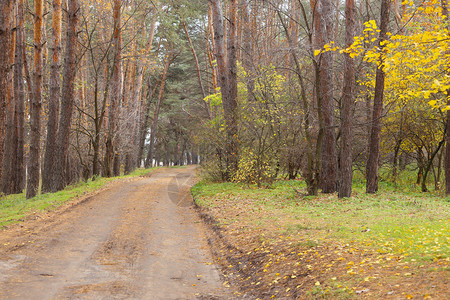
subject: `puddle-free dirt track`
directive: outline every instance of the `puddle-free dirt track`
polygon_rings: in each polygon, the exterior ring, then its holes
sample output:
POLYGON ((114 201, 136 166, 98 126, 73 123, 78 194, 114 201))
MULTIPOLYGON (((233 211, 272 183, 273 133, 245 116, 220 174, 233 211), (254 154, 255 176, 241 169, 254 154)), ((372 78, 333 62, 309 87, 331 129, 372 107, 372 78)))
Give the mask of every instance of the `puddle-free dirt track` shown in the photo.
POLYGON ((227 299, 230 292, 222 284, 218 270, 214 265, 206 240, 203 225, 195 210, 189 197, 189 187, 193 182, 194 167, 175 169, 159 169, 149 176, 124 182, 117 182, 99 193, 72 205, 0 231, 0 299, 227 299))

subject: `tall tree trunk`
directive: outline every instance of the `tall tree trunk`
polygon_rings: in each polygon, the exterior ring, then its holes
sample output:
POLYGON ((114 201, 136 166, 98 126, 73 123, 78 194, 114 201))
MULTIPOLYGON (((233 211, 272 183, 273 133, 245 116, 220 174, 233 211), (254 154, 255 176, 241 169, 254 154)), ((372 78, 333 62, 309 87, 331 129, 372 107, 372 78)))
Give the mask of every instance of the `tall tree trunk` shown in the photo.
POLYGON ((376 73, 375 91, 371 127, 371 131, 369 143, 369 157, 368 157, 366 173, 367 174, 366 193, 376 193, 378 190, 378 172, 380 152, 380 144, 381 134, 383 103, 385 82, 384 61, 383 54, 385 46, 383 42, 386 41, 389 24, 390 4, 391 6, 390 0, 382 0, 381 5, 380 30, 379 43, 380 54, 379 63, 376 73))
POLYGON ((70 0, 68 4, 68 19, 67 28, 66 47, 65 51, 61 105, 57 142, 54 165, 54 169, 52 185, 52 191, 58 191, 63 189, 66 185, 67 174, 68 170, 66 168, 68 161, 70 132, 75 92, 76 61, 77 31, 79 15, 79 0, 70 0))
POLYGON ((41 119, 42 93, 41 95, 43 73, 42 56, 43 41, 42 37, 43 19, 43 0, 35 0, 34 25, 34 63, 35 67, 34 74, 34 86, 33 95, 31 98, 30 112, 31 130, 29 165, 28 172, 29 176, 27 182, 27 199, 34 197, 37 193, 39 188, 40 170, 40 135, 41 119))
POLYGON ((46 150, 45 152, 42 176, 42 192, 47 192, 51 191, 51 182, 53 174, 53 169, 56 150, 56 146, 58 126, 58 119, 60 95, 60 82, 59 78, 60 74, 60 63, 61 41, 62 13, 62 0, 53 0, 52 31, 52 57, 50 69, 50 91, 47 130, 46 150))
POLYGON ((95 76, 94 91, 94 137, 92 142, 93 146, 93 162, 92 160, 93 168, 93 172, 94 178, 100 174, 99 162, 100 150, 100 141, 103 124, 106 111, 107 100, 109 93, 109 80, 107 80, 103 94, 103 98, 100 106, 99 104, 99 94, 98 90, 99 88, 98 75, 97 71, 95 76), (98 111, 100 107, 100 112, 98 111))
MULTIPOLYGON (((5 194, 9 194, 14 193, 16 181, 15 176, 14 167, 16 164, 16 157, 15 153, 17 140, 16 131, 15 104, 13 93, 13 85, 11 68, 14 64, 15 44, 15 33, 9 30, 10 38, 5 52, 8 56, 8 60, 5 62, 8 69, 6 76, 6 85, 4 88, 5 96, 5 115, 6 119, 4 152, 3 153, 4 157, 3 162, 1 186, 1 191, 5 194)), ((9 28, 13 28, 13 4, 9 8, 9 19, 10 21, 9 28)))
POLYGON ((128 102, 128 113, 127 117, 129 121, 127 128, 128 131, 130 131, 129 136, 129 140, 126 146, 125 173, 128 174, 132 172, 136 167, 137 144, 139 131, 139 116, 138 107, 141 100, 141 96, 143 76, 143 66, 141 61, 137 59, 136 64, 136 73, 132 97, 131 101, 128 102))
MULTIPOLYGON (((341 121, 341 137, 340 160, 340 175, 338 196, 339 198, 350 197, 352 192, 352 180, 353 176, 352 163, 352 126, 353 112, 355 97, 355 63, 353 58, 351 58, 349 54, 345 54, 345 62, 344 85, 342 98, 341 121)), ((348 48, 354 42, 355 29, 354 0, 346 0, 345 4, 346 24, 346 44, 348 48)))
MULTIPOLYGON (((153 97, 156 91, 158 85, 159 86, 160 85, 160 81, 156 84, 154 88, 152 90, 151 85, 150 79, 149 77, 148 82, 147 92, 145 105, 143 111, 144 117, 143 115, 143 120, 141 126, 139 139, 138 160, 138 166, 140 166, 143 157, 145 145, 145 141, 147 137, 148 127, 149 122, 150 118, 150 109, 153 97)), ((164 74, 161 74, 161 80, 163 75, 164 74)))
POLYGON ((222 97, 228 93, 228 86, 227 65, 225 55, 224 27, 223 23, 223 19, 222 4, 220 0, 210 0, 212 10, 211 11, 213 19, 213 24, 214 32, 213 36, 214 40, 214 52, 216 60, 218 72, 218 83, 221 89, 222 97))
MULTIPOLYGON (((202 79, 201 74, 199 62, 194 46, 189 35, 189 33, 185 22, 183 22, 183 27, 189 44, 192 52, 195 64, 199 86, 202 94, 202 97, 205 98, 207 96, 204 88, 202 79)), ((207 102, 203 101, 205 108, 206 111, 208 115, 208 118, 211 119, 211 113, 209 104, 207 102)))
POLYGON ((110 102, 108 118, 108 131, 106 144, 105 163, 105 177, 112 177, 114 170, 114 160, 117 160, 116 156, 117 140, 116 134, 117 124, 117 116, 119 109, 121 97, 122 85, 121 38, 121 0, 114 0, 114 30, 113 34, 114 54, 112 84, 112 88, 110 96, 110 102))
MULTIPOLYGON (((243 42, 242 49, 243 53, 242 57, 243 67, 245 68, 246 74, 247 96, 248 100, 254 101, 254 93, 255 85, 253 61, 253 46, 252 48, 253 36, 252 25, 250 13, 250 0, 242 0, 242 10, 243 34, 243 42)), ((292 33, 291 35, 291 41, 295 41, 296 37, 292 38, 292 33)), ((294 42, 289 44, 296 43, 294 42)))
POLYGON ((167 73, 171 63, 171 56, 169 47, 167 44, 166 53, 164 67, 161 80, 161 84, 159 90, 158 98, 155 107, 153 120, 151 128, 150 137, 150 142, 145 163, 145 168, 152 166, 153 160, 154 150, 155 144, 155 140, 158 128, 158 123, 160 108, 162 100, 164 94, 164 90, 165 86, 167 73))
POLYGON ((14 95, 16 107, 15 112, 17 121, 16 122, 17 126, 16 163, 15 168, 17 184, 14 193, 21 193, 25 186, 24 143, 24 118, 25 104, 24 76, 23 72, 24 68, 25 41, 24 34, 24 0, 18 0, 16 23, 16 37, 14 77, 14 95))
MULTIPOLYGON (((11 66, 10 57, 10 53, 12 38, 11 30, 12 24, 13 5, 14 1, 10 0, 0 1, 0 46, 2 50, 0 53, 0 166, 3 166, 4 149, 5 141, 6 113, 5 109, 8 101, 8 92, 9 84, 8 80, 10 76, 11 66)), ((0 178, 2 178, 3 167, 0 167, 0 178)))
MULTIPOLYGON (((450 195, 450 112, 448 109, 447 111, 447 122, 446 129, 447 127, 446 138, 446 149, 444 161, 445 169, 445 179, 446 191, 446 195, 450 195)), ((449 19, 448 0, 441 0, 442 11, 442 15, 446 17, 445 22, 449 22, 449 19)), ((450 105, 450 89, 448 90, 447 91, 447 105, 450 105)), ((447 28, 449 32, 450 30, 450 23, 447 23, 448 24, 447 28)))
POLYGON ((237 103, 237 47, 238 49, 237 40, 237 18, 238 4, 237 0, 230 0, 229 22, 228 49, 227 53, 228 63, 228 95, 223 102, 226 120, 227 136, 227 146, 226 144, 227 161, 228 169, 227 167, 228 179, 238 170, 238 156, 239 152, 238 145, 238 126, 237 103))
MULTIPOLYGON (((319 60, 318 73, 318 92, 317 96, 321 103, 318 109, 320 109, 323 117, 323 128, 320 129, 323 131, 322 156, 321 173, 321 185, 323 193, 334 193, 337 189, 337 165, 336 142, 336 135, 334 125, 334 111, 333 88, 333 55, 331 51, 321 53, 319 60)), ((311 0, 311 6, 314 11, 313 16, 314 19, 316 48, 321 49, 332 40, 333 30, 333 5, 331 0, 311 0)))
MULTIPOLYGON (((300 61, 295 50, 295 43, 292 38, 285 22, 284 23, 280 11, 278 15, 286 34, 291 55, 295 66, 296 73, 300 87, 300 95, 301 101, 299 101, 302 109, 305 113, 304 120, 302 128, 304 133, 307 144, 306 150, 307 162, 305 177, 308 193, 310 195, 317 195, 320 178, 320 162, 322 135, 320 130, 316 143, 316 149, 314 146, 311 130, 311 121, 310 110, 307 95, 306 87, 302 75, 300 61)), ((303 4, 299 2, 300 9, 306 24, 308 23, 305 8, 303 4)), ((312 37, 312 33, 308 25, 307 24, 308 39, 311 50, 313 44, 312 37)), ((318 112, 319 120, 322 120, 320 109, 318 112)), ((314 65, 316 71, 318 69, 316 62, 314 65)), ((318 73, 316 72, 316 78, 318 73)))
POLYGON ((216 64, 213 63, 215 59, 214 58, 214 52, 216 48, 215 45, 214 31, 213 20, 213 6, 211 1, 209 1, 208 10, 208 18, 207 33, 207 37, 210 39, 206 41, 206 49, 208 60, 209 65, 211 68, 211 73, 212 87, 215 91, 219 85, 218 86, 217 72, 217 68, 216 64))
MULTIPOLYGON (((141 112, 139 125, 138 142, 139 143, 137 153, 137 166, 140 167, 143 156, 145 145, 145 141, 148 129, 149 115, 149 111, 151 100, 156 89, 151 89, 150 79, 148 79, 147 90, 147 94, 144 99, 141 95, 141 112)), ((150 56, 152 48, 156 26, 157 19, 154 15, 153 18, 150 29, 149 35, 146 46, 146 54, 150 56)), ((142 76, 144 76, 145 70, 143 70, 142 76)), ((154 12, 156 16, 156 9, 154 12)), ((155 87, 159 85, 156 83, 155 87)))
POLYGON ((225 179, 230 180, 233 174, 237 171, 238 165, 237 118, 237 104, 236 100, 237 92, 237 63, 236 59, 237 47, 236 35, 237 7, 237 0, 230 0, 229 23, 229 33, 227 38, 228 42, 227 47, 228 53, 225 52, 224 29, 222 8, 220 0, 210 0, 212 6, 215 46, 215 53, 219 76, 219 84, 221 88, 222 98, 226 128, 226 147, 225 145, 226 162, 225 179), (228 64, 225 58, 228 57, 228 64))

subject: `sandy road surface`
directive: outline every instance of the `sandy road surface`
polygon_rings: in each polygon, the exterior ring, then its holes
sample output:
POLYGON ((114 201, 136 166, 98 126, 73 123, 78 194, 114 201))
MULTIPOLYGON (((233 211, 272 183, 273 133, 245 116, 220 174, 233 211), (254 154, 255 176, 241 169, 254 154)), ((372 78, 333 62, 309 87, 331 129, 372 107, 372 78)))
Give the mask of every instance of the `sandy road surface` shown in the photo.
POLYGON ((228 299, 229 291, 224 287, 209 252, 201 222, 192 206, 188 196, 193 177, 193 168, 178 169, 160 169, 150 176, 127 182, 116 183, 106 190, 62 212, 51 213, 46 217, 17 226, 0 232, 0 299, 228 299))

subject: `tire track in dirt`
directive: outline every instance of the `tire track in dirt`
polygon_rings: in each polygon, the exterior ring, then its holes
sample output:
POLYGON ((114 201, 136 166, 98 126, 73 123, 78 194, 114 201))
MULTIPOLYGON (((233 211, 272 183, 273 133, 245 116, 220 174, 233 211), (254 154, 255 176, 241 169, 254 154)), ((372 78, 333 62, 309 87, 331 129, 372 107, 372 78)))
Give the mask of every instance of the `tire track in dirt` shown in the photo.
MULTIPOLYGON (((10 246, 1 248, 0 263, 0 299, 210 299, 228 299, 230 294, 222 285, 218 270, 211 264, 212 260, 199 217, 191 205, 181 205, 177 199, 186 199, 188 191, 186 180, 175 196, 169 196, 168 189, 175 178, 192 178, 193 168, 183 169, 164 169, 156 171, 150 176, 126 183, 120 183, 67 211, 33 224, 31 231, 25 230, 13 232, 6 230, 0 233, 0 244, 7 240, 10 246), (21 236, 14 237, 19 232, 21 236)), ((28 223, 22 224, 27 229, 28 223)))

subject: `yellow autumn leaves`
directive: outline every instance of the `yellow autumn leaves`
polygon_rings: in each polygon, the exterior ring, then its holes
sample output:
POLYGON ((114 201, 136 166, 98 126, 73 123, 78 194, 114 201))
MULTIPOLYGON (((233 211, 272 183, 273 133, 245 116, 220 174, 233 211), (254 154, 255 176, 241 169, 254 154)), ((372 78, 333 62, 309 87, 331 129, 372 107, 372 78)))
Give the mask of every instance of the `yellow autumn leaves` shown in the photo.
MULTIPOLYGON (((412 1, 403 1, 402 4, 409 6, 403 15, 402 21, 397 28, 398 34, 387 33, 388 39, 382 43, 383 52, 380 51, 378 43, 376 43, 379 30, 374 20, 364 23, 363 34, 354 38, 353 44, 345 49, 341 49, 332 42, 313 52, 316 57, 325 52, 332 51, 349 54, 352 58, 360 57, 369 64, 375 64, 380 67, 380 55, 383 55, 383 66, 386 73, 386 99, 405 101, 415 100, 424 101, 433 108, 445 111, 450 109, 447 105, 448 95, 450 88, 450 58, 448 21, 442 14, 442 9, 438 0, 430 0, 417 7, 412 1)), ((361 89, 362 93, 370 93, 373 89, 375 78, 373 71, 369 71, 357 82, 361 86, 365 86, 369 89, 361 89)))

